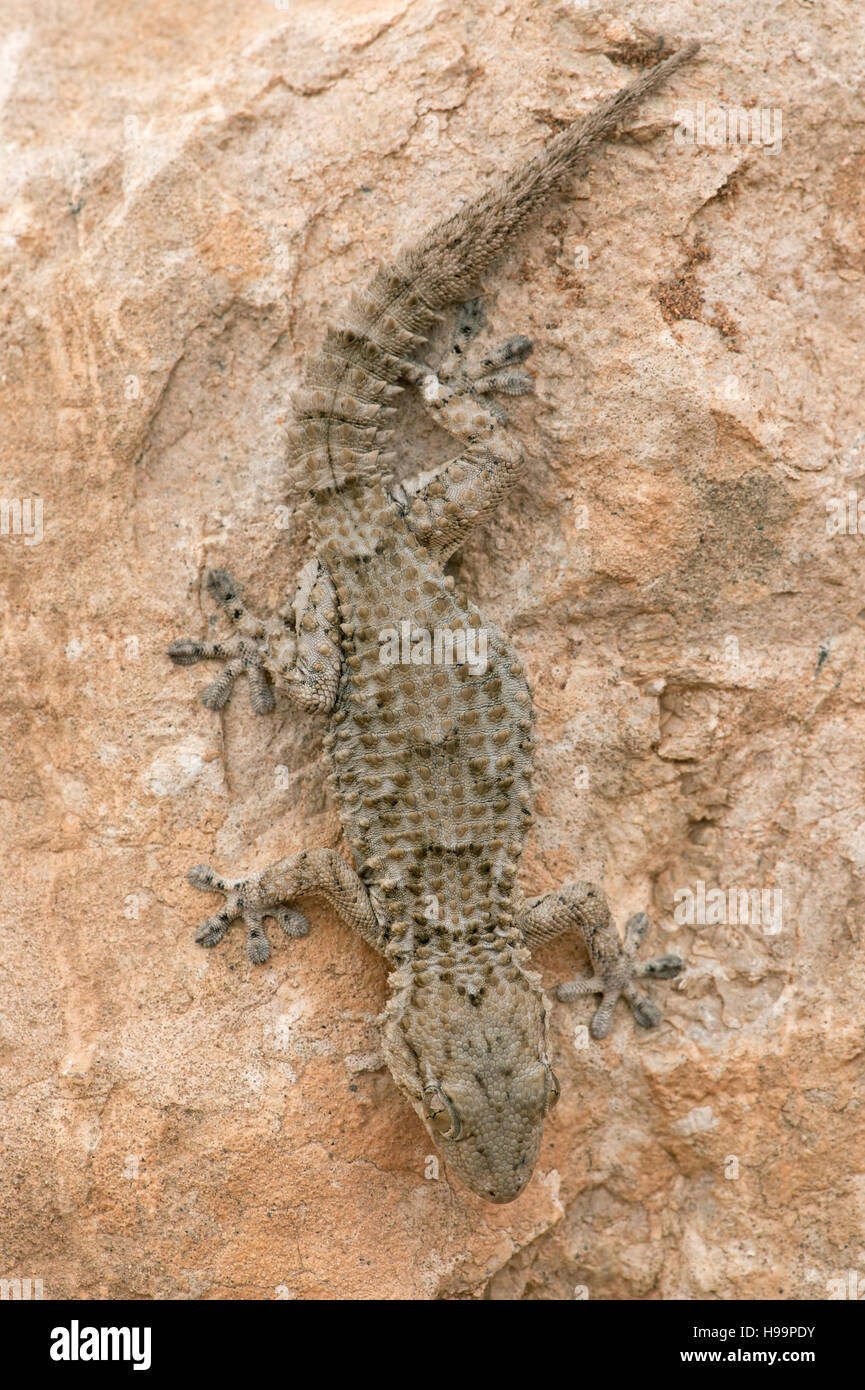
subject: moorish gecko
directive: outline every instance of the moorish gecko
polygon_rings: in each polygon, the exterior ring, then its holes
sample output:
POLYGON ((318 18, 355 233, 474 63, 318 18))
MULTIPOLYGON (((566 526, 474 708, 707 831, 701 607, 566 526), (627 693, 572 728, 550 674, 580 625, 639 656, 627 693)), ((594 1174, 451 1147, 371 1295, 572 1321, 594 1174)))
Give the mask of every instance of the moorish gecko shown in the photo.
POLYGON ((442 572, 447 560, 515 482, 522 453, 493 394, 522 395, 533 383, 519 368, 532 346, 520 335, 473 363, 465 350, 480 321, 478 278, 529 216, 630 112, 698 49, 693 42, 659 63, 568 128, 375 274, 368 287, 352 296, 342 327, 330 329, 294 395, 290 448, 309 511, 316 555, 303 570, 295 596, 275 617, 261 622, 250 613, 226 571, 211 571, 207 585, 237 629, 228 641, 175 641, 168 652, 178 665, 219 658, 226 664, 201 697, 211 710, 225 705, 237 675, 246 674, 256 712, 273 709, 272 684, 304 708, 329 714, 333 788, 354 866, 331 848, 300 852, 242 879, 224 879, 204 865, 189 872, 195 887, 225 894, 225 905, 199 927, 196 940, 213 947, 237 917, 248 925, 248 958, 263 963, 270 953, 262 922, 271 917, 291 936, 304 936, 310 925, 293 905, 302 895, 321 894, 390 964, 390 997, 381 1019, 385 1058, 396 1083, 424 1121, 452 1172, 487 1201, 510 1202, 526 1188, 539 1152, 544 1119, 559 1091, 548 1057, 548 1007, 539 976, 528 968, 530 950, 566 931, 582 932, 593 973, 558 988, 559 1000, 602 994, 590 1028, 595 1039, 608 1034, 616 1001, 623 995, 641 1026, 655 1026, 661 1014, 634 985, 637 978, 674 978, 683 966, 675 955, 637 964, 634 954, 649 924, 645 913, 630 919, 621 943, 601 888, 581 882, 526 902, 516 886, 517 866, 531 817, 532 703, 524 669, 514 649, 442 572), (460 442, 461 454, 440 469, 396 484, 392 404, 407 384, 415 388, 436 420, 460 442), (451 351, 437 371, 418 362, 417 352, 444 308, 463 303, 451 351))

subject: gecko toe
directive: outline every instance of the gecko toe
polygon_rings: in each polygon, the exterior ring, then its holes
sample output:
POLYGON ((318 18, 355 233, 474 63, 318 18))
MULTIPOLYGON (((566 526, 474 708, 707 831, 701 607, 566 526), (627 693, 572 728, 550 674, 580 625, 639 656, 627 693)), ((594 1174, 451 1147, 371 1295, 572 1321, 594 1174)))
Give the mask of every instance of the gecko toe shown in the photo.
POLYGON ((222 939, 231 923, 231 915, 224 910, 207 919, 199 926, 195 933, 195 941, 199 944, 206 947, 214 947, 222 939))
POLYGON ((246 948, 248 958, 252 964, 264 964, 269 958, 271 949, 261 921, 255 920, 248 928, 246 948))
POLYGON ((677 977, 685 968, 685 962, 676 954, 670 954, 638 964, 635 970, 635 976, 642 978, 669 979, 677 977))
POLYGON ((658 1006, 648 999, 631 985, 622 992, 631 1009, 635 1020, 639 1026, 648 1029, 657 1027, 661 1022, 662 1014, 658 1006))
POLYGON ((310 924, 308 920, 302 913, 290 908, 278 909, 274 914, 279 925, 286 934, 293 937, 304 937, 310 932, 310 924))
POLYGON ((531 375, 525 372, 502 370, 498 370, 474 379, 473 384, 474 390, 479 394, 496 393, 513 396, 523 395, 532 391, 534 387, 534 381, 531 375))

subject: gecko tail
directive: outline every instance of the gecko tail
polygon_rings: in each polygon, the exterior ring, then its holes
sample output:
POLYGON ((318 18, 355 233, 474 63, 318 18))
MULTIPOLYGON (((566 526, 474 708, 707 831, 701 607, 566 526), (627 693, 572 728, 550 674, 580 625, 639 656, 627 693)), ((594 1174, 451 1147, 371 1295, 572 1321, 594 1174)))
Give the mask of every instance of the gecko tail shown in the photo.
POLYGON ((480 275, 531 216, 570 175, 579 170, 598 143, 619 129, 643 98, 663 85, 675 70, 695 55, 701 45, 695 40, 646 71, 587 114, 551 138, 536 153, 519 162, 482 195, 431 229, 421 241, 401 254, 396 265, 430 309, 438 309, 471 296, 480 275))
POLYGON ((328 329, 321 349, 308 363, 301 385, 292 396, 296 422, 287 436, 294 483, 299 490, 320 502, 349 485, 361 487, 379 483, 394 463, 391 401, 402 391, 407 360, 415 356, 444 308, 472 297, 480 276, 533 214, 569 175, 581 168, 596 145, 619 128, 644 97, 664 84, 673 72, 699 50, 696 40, 667 57, 552 138, 496 181, 486 192, 430 229, 417 243, 404 250, 391 265, 382 266, 367 287, 352 294, 341 326, 328 329))

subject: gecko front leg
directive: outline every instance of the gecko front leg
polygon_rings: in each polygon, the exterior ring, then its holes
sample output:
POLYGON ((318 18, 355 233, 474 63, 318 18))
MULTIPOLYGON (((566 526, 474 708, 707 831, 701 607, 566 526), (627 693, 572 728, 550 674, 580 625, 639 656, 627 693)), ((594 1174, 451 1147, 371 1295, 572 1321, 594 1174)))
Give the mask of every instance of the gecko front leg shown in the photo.
POLYGON ((660 1010, 635 987, 635 979, 667 979, 676 977, 685 966, 680 957, 671 954, 644 962, 635 961, 636 952, 650 924, 646 913, 635 914, 626 925, 624 941, 620 940, 603 892, 594 885, 582 882, 566 885, 558 891, 527 902, 516 920, 523 931, 525 944, 532 950, 569 930, 578 929, 582 934, 592 966, 592 974, 559 985, 555 994, 562 1002, 569 1002, 586 994, 602 994, 602 1000, 591 1022, 590 1030, 593 1037, 601 1039, 609 1033, 616 1003, 622 996, 630 1006, 638 1025, 647 1028, 657 1026, 661 1018, 660 1010))
POLYGON ((245 878, 232 880, 223 879, 208 866, 200 864, 189 871, 189 882, 203 891, 224 893, 227 897, 223 907, 200 925, 195 940, 208 948, 217 945, 233 922, 241 917, 247 926, 247 954, 252 964, 264 963, 270 956, 270 947, 264 929, 264 919, 273 918, 290 936, 304 936, 310 931, 307 919, 292 907, 293 901, 305 895, 321 895, 330 903, 342 921, 357 931, 371 945, 383 953, 384 941, 365 886, 354 870, 333 849, 318 849, 293 855, 245 878))
POLYGON ((223 660, 223 671, 202 691, 202 702, 210 709, 220 709, 229 701, 237 677, 245 673, 249 683, 251 704, 256 713, 267 714, 274 708, 273 685, 287 693, 296 703, 310 710, 328 711, 335 701, 341 668, 337 603, 329 573, 317 559, 304 566, 294 598, 272 618, 265 620, 255 617, 243 603, 238 585, 224 569, 211 570, 207 578, 207 589, 222 606, 235 629, 235 635, 217 643, 184 638, 172 643, 167 653, 176 665, 191 665, 203 660, 223 660))

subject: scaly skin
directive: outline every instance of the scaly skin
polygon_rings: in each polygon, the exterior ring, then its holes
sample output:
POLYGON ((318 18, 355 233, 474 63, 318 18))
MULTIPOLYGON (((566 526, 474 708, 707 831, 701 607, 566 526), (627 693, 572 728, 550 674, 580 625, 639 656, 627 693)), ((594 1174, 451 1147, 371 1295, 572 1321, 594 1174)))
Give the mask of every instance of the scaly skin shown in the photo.
MULTIPOLYGON (((532 1173, 540 1141, 543 1116, 557 1088, 546 1057, 546 1006, 538 977, 526 969, 527 952, 515 921, 514 880, 528 824, 532 754, 530 694, 521 663, 507 639, 482 621, 476 609, 453 591, 393 506, 378 542, 365 556, 329 558, 344 621, 352 631, 343 638, 344 672, 334 716, 332 751, 340 816, 395 968, 383 1037, 389 1068, 432 1130, 452 1166, 471 1188, 496 1202, 515 1198, 532 1173), (415 629, 480 630, 487 638, 487 666, 381 663, 379 632, 404 618, 415 629)), ((370 507, 388 506, 383 493, 370 507)))
POLYGON ((527 339, 513 338, 474 368, 464 352, 481 319, 477 302, 466 304, 450 357, 438 372, 417 363, 416 352, 442 308, 466 298, 483 270, 528 217, 640 99, 697 50, 693 44, 651 70, 521 163, 481 197, 438 226, 352 298, 345 328, 330 330, 294 398, 297 423, 290 435, 296 478, 308 503, 317 556, 303 576, 295 601, 266 623, 248 613, 229 574, 214 571, 209 585, 239 630, 232 643, 176 642, 169 652, 178 665, 222 657, 227 666, 203 697, 212 709, 225 704, 238 674, 248 674, 254 709, 269 712, 274 684, 303 706, 331 713, 332 784, 356 871, 330 849, 301 853, 241 880, 227 882, 202 865, 191 872, 196 886, 226 893, 226 905, 200 927, 197 940, 214 946, 237 916, 247 922, 249 959, 260 963, 270 953, 262 921, 273 916, 291 936, 309 928, 292 904, 305 894, 319 893, 392 964, 391 995, 382 1019, 385 1056, 395 1081, 423 1119, 453 1173, 485 1200, 509 1203, 525 1188, 537 1160, 545 1115, 559 1094, 547 1053, 548 1006, 538 977, 527 965, 531 949, 569 929, 582 932, 592 966, 591 976, 559 987, 560 999, 601 992, 591 1031, 605 1037, 620 995, 644 1027, 656 1025, 661 1014, 634 986, 638 977, 671 978, 682 968, 677 956, 636 965, 635 952, 649 923, 642 913, 631 920, 621 943, 600 888, 579 883, 525 904, 517 892, 516 870, 531 817, 532 717, 530 693, 518 655, 443 574, 444 562, 513 483, 522 457, 492 394, 522 394, 531 380, 515 368, 531 350, 527 339), (389 480, 392 404, 407 383, 419 390, 428 409, 464 445, 461 455, 437 473, 400 485, 389 480), (388 633, 404 630, 486 638, 486 662, 388 659, 388 633))

